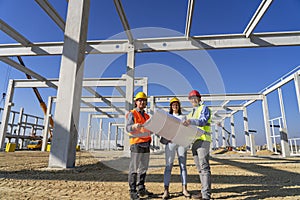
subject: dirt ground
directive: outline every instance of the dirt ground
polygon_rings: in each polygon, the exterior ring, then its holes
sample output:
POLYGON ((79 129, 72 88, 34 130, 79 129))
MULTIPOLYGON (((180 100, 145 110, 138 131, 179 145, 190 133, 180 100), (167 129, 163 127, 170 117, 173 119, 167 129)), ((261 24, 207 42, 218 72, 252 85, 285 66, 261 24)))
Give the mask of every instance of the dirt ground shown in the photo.
MULTIPOLYGON (((72 169, 68 169, 60 170, 47 168, 49 152, 29 151, 17 151, 15 152, 0 152, 0 199, 25 199, 29 200, 42 199, 102 199, 117 200, 129 199, 127 179, 127 171, 129 159, 122 156, 122 152, 113 151, 109 152, 105 151, 91 152, 77 151, 76 167, 72 169)), ((300 157, 286 158, 266 152, 259 152, 258 156, 252 157, 245 153, 229 152, 221 152, 213 153, 211 160, 212 182, 212 199, 300 199, 300 157)), ((161 199, 163 188, 164 154, 159 153, 152 153, 146 184, 148 190, 152 191, 156 195, 151 199, 161 199)), ((187 166, 188 170, 188 188, 191 193, 197 193, 200 189, 199 177, 189 151, 187 166)), ((185 199, 181 194, 181 186, 179 172, 179 168, 176 161, 174 168, 170 188, 171 196, 173 200, 185 199)))

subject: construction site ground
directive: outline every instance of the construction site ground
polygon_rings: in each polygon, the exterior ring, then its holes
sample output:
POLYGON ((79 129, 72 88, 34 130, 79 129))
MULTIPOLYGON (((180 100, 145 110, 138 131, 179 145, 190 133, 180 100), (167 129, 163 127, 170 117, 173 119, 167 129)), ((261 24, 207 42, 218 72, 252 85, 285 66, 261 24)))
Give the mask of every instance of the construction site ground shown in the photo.
MULTIPOLYGON (((43 199, 86 199, 117 200, 129 199, 127 176, 129 157, 123 157, 124 153, 120 151, 77 151, 76 167, 71 169, 58 169, 48 168, 49 152, 31 151, 17 151, 15 152, 0 152, 0 199, 24 199, 28 200, 43 199)), ((279 155, 275 155, 268 151, 261 151, 254 157, 247 153, 221 150, 216 150, 211 156, 212 188, 212 199, 273 199, 300 199, 300 157, 283 158, 279 155)), ((148 199, 161 199, 163 191, 164 155, 163 153, 156 152, 151 154, 150 166, 147 177, 146 186, 148 190, 154 192, 154 197, 148 199)), ((188 190, 195 195, 200 189, 199 176, 195 166, 190 152, 188 152, 187 168, 188 172, 188 190)), ((182 199, 187 199, 182 196, 181 191, 180 170, 176 160, 173 170, 170 187, 171 199, 177 200, 182 199)))

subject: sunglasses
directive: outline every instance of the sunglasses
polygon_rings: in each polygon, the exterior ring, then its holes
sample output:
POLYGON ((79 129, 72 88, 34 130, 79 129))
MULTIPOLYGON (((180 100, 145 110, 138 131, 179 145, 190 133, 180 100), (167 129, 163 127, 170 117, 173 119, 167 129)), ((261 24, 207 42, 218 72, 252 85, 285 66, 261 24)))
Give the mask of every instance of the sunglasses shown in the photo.
POLYGON ((138 99, 135 101, 143 102, 147 102, 147 100, 145 99, 138 99))

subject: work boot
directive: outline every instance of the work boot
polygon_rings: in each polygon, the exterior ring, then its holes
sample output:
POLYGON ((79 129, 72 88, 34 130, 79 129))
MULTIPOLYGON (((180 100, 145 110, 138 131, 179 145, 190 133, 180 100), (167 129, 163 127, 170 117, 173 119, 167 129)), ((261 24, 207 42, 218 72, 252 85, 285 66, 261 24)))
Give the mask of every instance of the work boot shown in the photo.
POLYGON ((164 195, 163 193, 162 199, 165 200, 169 199, 170 198, 169 191, 169 187, 167 186, 165 186, 164 195))
POLYGON ((141 188, 138 192, 139 197, 144 198, 151 197, 153 194, 154 193, 150 192, 144 188, 142 190, 141 188))
POLYGON ((198 199, 202 200, 202 194, 200 193, 196 194, 194 194, 192 195, 192 199, 198 199))
POLYGON ((130 200, 140 200, 139 196, 137 192, 130 192, 130 200))
POLYGON ((187 185, 183 185, 182 188, 182 193, 186 198, 190 198, 191 196, 187 189, 187 185))

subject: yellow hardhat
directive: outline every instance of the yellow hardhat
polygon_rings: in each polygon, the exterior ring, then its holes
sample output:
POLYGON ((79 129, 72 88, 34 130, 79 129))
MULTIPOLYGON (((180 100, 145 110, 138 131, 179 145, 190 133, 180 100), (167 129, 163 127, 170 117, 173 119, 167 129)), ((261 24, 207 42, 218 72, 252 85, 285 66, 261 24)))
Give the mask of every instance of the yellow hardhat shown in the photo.
POLYGON ((145 93, 143 92, 138 92, 135 97, 134 100, 136 101, 138 99, 146 99, 147 101, 147 97, 145 93))
POLYGON ((173 102, 177 102, 180 103, 179 99, 176 97, 172 98, 170 101, 170 106, 173 102))

